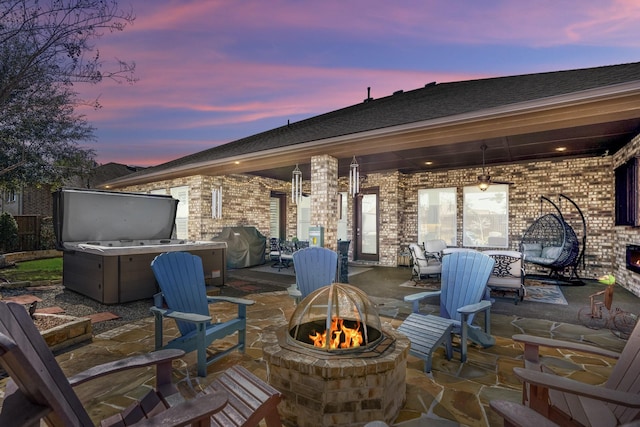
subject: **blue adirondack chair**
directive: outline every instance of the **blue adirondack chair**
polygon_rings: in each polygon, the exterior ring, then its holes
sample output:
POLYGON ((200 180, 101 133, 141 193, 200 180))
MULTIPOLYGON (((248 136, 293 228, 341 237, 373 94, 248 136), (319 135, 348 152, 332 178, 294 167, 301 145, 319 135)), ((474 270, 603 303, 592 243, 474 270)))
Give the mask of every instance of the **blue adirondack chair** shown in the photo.
POLYGON ((218 296, 207 296, 201 257, 184 252, 168 252, 157 256, 150 264, 161 290, 154 298, 154 306, 151 310, 155 318, 155 349, 172 348, 181 349, 187 352, 197 351, 197 375, 205 378, 207 366, 236 349, 244 352, 246 336, 246 306, 254 304, 253 300, 218 296), (238 304, 238 316, 233 319, 213 324, 208 305, 219 302, 226 302, 238 304), (239 341, 233 346, 207 358, 206 348, 214 341, 237 332, 239 341), (180 332, 180 336, 170 340, 167 344, 163 344, 163 321, 164 317, 174 319, 180 332))
POLYGON ((494 344, 495 340, 490 334, 490 315, 491 301, 485 299, 487 282, 493 270, 494 260, 487 255, 476 251, 460 251, 443 256, 441 276, 441 291, 432 291, 422 292, 405 296, 404 301, 412 303, 412 312, 419 313, 420 303, 429 298, 440 296, 440 317, 452 320, 454 334, 459 334, 461 338, 460 349, 462 362, 466 360, 468 338, 486 347, 494 344), (484 333, 472 324, 476 314, 485 311, 484 333))
POLYGON ((335 281, 337 272, 338 256, 337 252, 321 247, 307 247, 293 253, 293 260, 296 277, 296 289, 290 289, 289 293, 298 300, 303 298, 320 287, 329 285, 335 281))

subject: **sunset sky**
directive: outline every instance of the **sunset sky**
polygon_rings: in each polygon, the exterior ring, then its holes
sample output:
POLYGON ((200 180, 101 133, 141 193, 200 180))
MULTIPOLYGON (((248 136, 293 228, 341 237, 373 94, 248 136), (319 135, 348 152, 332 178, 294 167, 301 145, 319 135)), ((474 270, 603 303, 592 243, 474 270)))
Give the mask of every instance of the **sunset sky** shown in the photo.
POLYGON ((395 91, 416 89, 431 81, 443 82, 609 65, 640 61, 640 2, 636 0, 452 0, 413 0, 409 1, 357 0, 351 1, 275 0, 120 0, 120 7, 133 9, 137 21, 122 33, 106 34, 95 42, 102 58, 108 62, 116 58, 136 63, 138 83, 130 85, 106 81, 96 86, 76 86, 83 99, 99 98, 100 110, 79 109, 96 129, 97 140, 86 145, 96 150, 99 163, 115 162, 143 166, 151 166, 293 122, 362 102, 370 86, 373 99, 390 95, 395 91))

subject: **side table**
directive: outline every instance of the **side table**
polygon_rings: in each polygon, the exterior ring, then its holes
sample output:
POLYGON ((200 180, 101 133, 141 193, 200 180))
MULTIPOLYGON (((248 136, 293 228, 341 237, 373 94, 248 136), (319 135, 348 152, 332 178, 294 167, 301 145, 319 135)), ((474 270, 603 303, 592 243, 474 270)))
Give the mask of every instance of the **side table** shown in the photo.
POLYGON ((407 336, 411 343, 409 353, 424 360, 424 372, 431 372, 433 352, 441 345, 444 345, 447 360, 451 360, 452 356, 452 342, 451 335, 453 322, 451 319, 447 319, 431 315, 424 315, 417 313, 411 313, 398 328, 398 331, 407 336))

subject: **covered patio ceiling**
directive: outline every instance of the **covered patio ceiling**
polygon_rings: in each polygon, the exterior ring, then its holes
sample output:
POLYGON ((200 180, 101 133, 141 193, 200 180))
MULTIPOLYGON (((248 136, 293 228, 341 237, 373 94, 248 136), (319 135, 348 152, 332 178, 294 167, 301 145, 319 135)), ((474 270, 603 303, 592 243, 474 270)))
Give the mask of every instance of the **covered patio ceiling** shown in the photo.
MULTIPOLYGON (((614 121, 595 125, 589 125, 493 138, 478 139, 444 145, 436 145, 391 151, 380 152, 372 147, 360 147, 350 155, 337 155, 339 163, 339 176, 347 176, 350 163, 354 154, 363 174, 395 170, 407 174, 420 172, 482 167, 482 144, 486 145, 485 160, 487 168, 497 165, 575 157, 589 157, 613 154, 640 133, 640 118, 614 121)), ((285 181, 290 180, 295 163, 291 162, 288 166, 275 167, 247 172, 251 174, 285 181)), ((307 162, 298 164, 305 178, 310 177, 310 164, 307 162)), ((328 149, 325 154, 333 155, 328 149)))
POLYGON ((309 156, 321 153, 336 157, 339 162, 339 176, 347 176, 354 154, 363 174, 395 170, 408 173, 482 167, 482 146, 486 145, 485 160, 487 168, 498 165, 567 158, 602 156, 613 154, 640 133, 640 89, 634 87, 633 91, 598 97, 594 90, 594 98, 580 100, 563 97, 484 111, 477 114, 454 117, 432 123, 416 124, 402 128, 383 130, 346 138, 346 143, 325 141, 322 150, 295 148, 279 154, 278 162, 285 162, 290 159, 286 166, 275 165, 250 171, 251 174, 283 180, 290 180, 293 168, 297 162, 305 177, 310 175, 309 156), (304 162, 300 155, 306 156, 304 162))

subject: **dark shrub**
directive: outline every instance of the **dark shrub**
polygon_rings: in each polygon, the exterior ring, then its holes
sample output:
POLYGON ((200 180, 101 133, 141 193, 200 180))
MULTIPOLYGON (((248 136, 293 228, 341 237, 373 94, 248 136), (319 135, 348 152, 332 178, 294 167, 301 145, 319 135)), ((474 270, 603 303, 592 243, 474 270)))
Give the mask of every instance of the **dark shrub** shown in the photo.
POLYGON ((0 252, 6 253, 14 251, 18 249, 19 240, 18 239, 18 227, 17 223, 11 214, 5 212, 0 215, 0 252))

